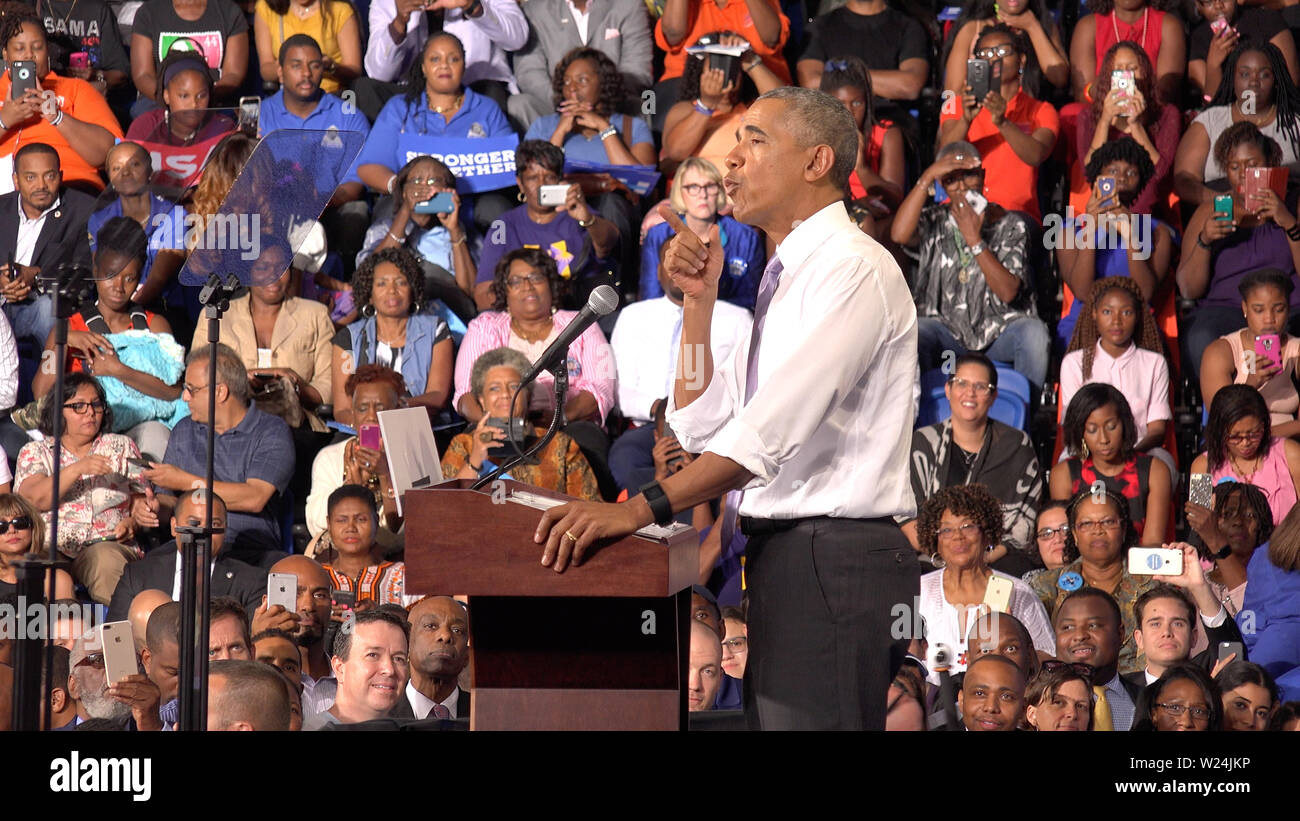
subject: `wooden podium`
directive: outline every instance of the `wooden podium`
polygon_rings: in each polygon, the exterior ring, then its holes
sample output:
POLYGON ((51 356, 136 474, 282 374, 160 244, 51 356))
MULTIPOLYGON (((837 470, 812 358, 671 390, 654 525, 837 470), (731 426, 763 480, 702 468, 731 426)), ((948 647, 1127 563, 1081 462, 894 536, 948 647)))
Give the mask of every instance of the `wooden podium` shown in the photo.
POLYGON ((469 595, 473 678, 471 730, 685 730, 687 717, 685 687, 689 646, 691 586, 698 579, 698 533, 690 527, 658 540, 634 535, 588 551, 582 565, 558 573, 540 564, 542 546, 532 541, 542 510, 510 499, 514 493, 567 501, 569 497, 506 479, 475 492, 471 480, 452 480, 427 489, 408 490, 403 499, 406 522, 406 587, 408 594, 469 595))

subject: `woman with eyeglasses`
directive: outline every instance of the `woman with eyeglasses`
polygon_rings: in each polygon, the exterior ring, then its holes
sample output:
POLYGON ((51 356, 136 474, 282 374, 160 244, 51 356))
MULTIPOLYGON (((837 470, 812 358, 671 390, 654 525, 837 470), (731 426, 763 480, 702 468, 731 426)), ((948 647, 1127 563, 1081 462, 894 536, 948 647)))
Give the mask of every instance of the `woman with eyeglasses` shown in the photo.
MULTIPOLYGON (((447 478, 477 479, 513 458, 516 453, 508 441, 511 429, 519 425, 522 436, 514 441, 523 452, 546 431, 527 422, 527 410, 532 393, 544 390, 533 384, 519 390, 522 376, 531 365, 530 358, 508 346, 486 351, 475 360, 470 377, 470 387, 476 405, 481 409, 477 424, 452 439, 443 458, 442 473, 447 478)), ((561 431, 534 457, 535 464, 523 463, 511 468, 504 476, 534 486, 556 491, 581 499, 599 502, 601 494, 593 472, 578 443, 561 431)))
POLYGON ((976 44, 975 56, 1000 66, 1001 83, 991 81, 989 93, 982 99, 976 99, 968 86, 963 86, 960 111, 946 105, 940 119, 938 148, 960 140, 978 145, 988 174, 984 194, 990 200, 1009 210, 1025 212, 1036 221, 1042 220, 1037 195, 1038 168, 1051 154, 1059 132, 1059 116, 1051 104, 1036 98, 1035 82, 1022 84, 1022 78, 1032 81, 1036 75, 1036 63, 1027 34, 1002 22, 984 29, 976 44))
POLYGON ((409 249, 426 264, 426 286, 436 286, 447 304, 469 314, 464 320, 473 319, 472 296, 478 270, 470 249, 466 227, 463 223, 462 201, 456 189, 456 177, 442 161, 430 156, 419 156, 407 162, 398 173, 394 186, 394 197, 378 207, 356 262, 360 266, 371 253, 387 248, 402 247, 409 249), (450 199, 449 211, 436 213, 420 213, 416 207, 443 193, 450 199), (452 285, 466 295, 464 302, 445 292, 452 285))
POLYGON ((1090 731, 1092 727, 1093 699, 1091 676, 1092 668, 1083 664, 1071 664, 1054 660, 1043 661, 1040 671, 1028 682, 1025 693, 1025 723, 1036 731, 1090 731))
POLYGON ((1196 457, 1191 466, 1191 473, 1210 473, 1215 483, 1230 480, 1255 485, 1267 495, 1274 525, 1279 524, 1296 503, 1300 477, 1300 445, 1293 440, 1274 436, 1270 431, 1268 407, 1258 390, 1248 385, 1231 385, 1219 390, 1211 404, 1205 431, 1206 451, 1196 457))
MULTIPOLYGON (((1053 500, 1048 502, 1039 510, 1036 522, 1035 536, 1039 557, 1046 570, 1052 570, 1065 565, 1065 543, 1069 529, 1066 512, 1067 506, 1063 501, 1053 500)), ((1029 574, 1026 574, 1026 582, 1029 574)))
POLYGON ((1247 587, 1247 570, 1250 560, 1257 548, 1269 542, 1274 527, 1267 497, 1257 486, 1226 480, 1214 486, 1213 511, 1190 500, 1184 505, 1187 521, 1194 532, 1201 538, 1206 554, 1214 558, 1215 568, 1205 576, 1215 597, 1223 604, 1231 617, 1241 612, 1247 587))
MULTIPOLYGON (((709 160, 691 156, 679 166, 669 193, 669 206, 682 217, 684 223, 701 239, 707 239, 714 224, 718 226, 725 256, 724 271, 718 286, 718 299, 753 310, 759 284, 766 262, 766 253, 763 239, 756 230, 720 212, 726 204, 726 195, 722 186, 722 172, 709 160)), ((667 222, 660 222, 649 229, 642 244, 640 284, 640 300, 662 297, 663 290, 659 280, 659 258, 665 244, 675 233, 667 222)))
MULTIPOLYGON (((1043 606, 1031 588, 1019 579, 988 567, 986 552, 1003 539, 1002 505, 981 485, 963 485, 941 489, 923 502, 917 521, 917 533, 921 549, 939 569, 921 576, 919 611, 927 627, 926 637, 929 644, 945 643, 959 655, 951 673, 965 670, 966 639, 972 620, 983 612, 991 581, 996 578, 1001 586, 1010 585, 1005 605, 998 608, 1017 618, 1027 628, 1036 649, 1050 656, 1055 655, 1055 636, 1043 606)), ((938 684, 938 673, 931 673, 930 682, 938 684)))
POLYGON ((743 693, 741 684, 748 656, 747 631, 744 610, 740 607, 727 606, 722 608, 721 613, 725 632, 722 644, 722 657, 721 666, 724 674, 715 702, 715 709, 724 710, 731 709, 738 710, 743 709, 743 693))
POLYGON ((331 387, 335 420, 350 425, 355 422, 351 400, 345 389, 349 376, 362 366, 374 363, 386 366, 402 374, 410 396, 409 405, 424 407, 434 414, 447 406, 450 393, 454 360, 452 333, 445 317, 446 307, 435 306, 444 316, 422 311, 424 274, 413 254, 405 248, 393 247, 374 252, 358 268, 352 283, 362 317, 340 330, 333 339, 331 387))
POLYGON ((1271 675, 1262 666, 1238 658, 1223 666, 1213 678, 1222 693, 1223 730, 1229 731, 1264 731, 1268 726, 1270 718, 1279 703, 1279 690, 1271 675))
MULTIPOLYGON (((45 523, 38 510, 24 496, 6 491, 0 494, 0 597, 17 595, 17 562, 31 552, 40 552, 45 541, 45 523)), ((65 570, 57 569, 55 573, 55 600, 74 599, 74 587, 72 578, 65 570)), ((47 588, 43 584, 42 590, 43 596, 47 588)))
POLYGON ((1204 670, 1192 663, 1180 663, 1168 667, 1162 676, 1143 691, 1136 704, 1133 731, 1193 731, 1202 732, 1223 730, 1222 696, 1219 688, 1204 670))
POLYGON ((1060 28, 1048 11, 1044 0, 966 0, 962 7, 961 14, 953 24, 943 60, 944 70, 944 88, 959 94, 965 85, 967 60, 974 56, 975 43, 980 34, 991 25, 1003 23, 1025 32, 1028 36, 1044 77, 1056 88, 1067 88, 1069 81, 1069 63, 1060 28))
POLYGON ((1117 388, 1105 383, 1089 383, 1079 389, 1066 410, 1063 428, 1068 458, 1052 468, 1049 481, 1051 498, 1065 500, 1099 485, 1127 500, 1128 513, 1136 532, 1137 541, 1129 544, 1160 545, 1170 531, 1172 488, 1171 472, 1163 462, 1151 455, 1136 451, 1137 427, 1127 399, 1117 388))
POLYGON ((133 541, 137 526, 131 512, 132 494, 138 492, 129 476, 140 474, 140 468, 127 461, 142 457, 134 442, 126 436, 112 433, 112 413, 100 382, 84 372, 72 372, 65 377, 63 406, 57 407, 52 388, 42 408, 39 429, 45 439, 29 443, 20 451, 14 489, 41 511, 48 532, 50 507, 57 502, 59 508, 58 551, 72 561, 72 577, 87 588, 93 601, 107 605, 127 563, 143 555, 133 541), (60 485, 57 494, 52 484, 54 419, 57 412, 62 414, 60 485))

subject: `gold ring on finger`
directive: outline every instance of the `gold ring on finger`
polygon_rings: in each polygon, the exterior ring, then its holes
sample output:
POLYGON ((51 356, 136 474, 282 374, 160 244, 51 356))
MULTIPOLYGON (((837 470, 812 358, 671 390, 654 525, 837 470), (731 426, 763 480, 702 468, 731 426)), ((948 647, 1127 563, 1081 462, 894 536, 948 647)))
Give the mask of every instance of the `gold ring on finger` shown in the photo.
POLYGON ((566 531, 564 535, 569 539, 576 543, 579 539, 570 531, 566 531))

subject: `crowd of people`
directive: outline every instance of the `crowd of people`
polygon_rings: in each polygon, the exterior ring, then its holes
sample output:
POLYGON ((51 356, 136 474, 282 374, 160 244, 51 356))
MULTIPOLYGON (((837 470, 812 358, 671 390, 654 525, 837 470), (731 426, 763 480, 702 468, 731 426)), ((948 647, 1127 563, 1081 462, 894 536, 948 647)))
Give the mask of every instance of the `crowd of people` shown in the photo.
MULTIPOLYGON (((591 502, 627 499, 698 460, 669 424, 676 373, 738 359, 760 327, 777 239, 732 215, 736 158, 765 138, 750 114, 788 85, 819 90, 847 110, 856 131, 842 209, 905 274, 917 315, 914 390, 892 398, 917 416, 908 459, 913 514, 893 517, 923 566, 908 656, 893 660, 889 729, 1049 730, 1300 729, 1300 718, 1300 326, 1300 184, 1300 7, 1295 0, 967 0, 959 5, 885 0, 439 0, 257 0, 0 2, 0 223, 0 603, 15 597, 17 559, 48 548, 51 509, 58 507, 56 602, 91 602, 133 625, 141 672, 109 685, 97 633, 67 627, 54 662, 50 729, 176 726, 181 583, 177 528, 215 525, 209 729, 308 729, 387 718, 465 719, 470 708, 469 606, 456 590, 406 592, 404 518, 378 414, 416 406, 429 412, 445 479, 485 477, 561 415, 560 433, 509 478, 591 502), (308 231, 264 237, 249 287, 230 302, 212 347, 197 292, 177 276, 195 247, 165 227, 191 218, 207 225, 266 135, 286 128, 361 132, 365 143, 308 231), (670 239, 687 231, 723 259, 705 354, 685 343, 683 290, 666 259, 670 239), (550 372, 520 391, 522 379, 604 283, 621 293, 621 310, 586 328, 569 347, 567 392, 557 400, 550 372), (95 281, 69 322, 65 380, 56 386, 52 278, 67 264, 89 268, 95 281), (514 158, 494 187, 466 177, 450 156, 477 142, 514 158), (297 577, 297 609, 267 603, 268 572, 297 577), (1129 560, 1142 547, 1180 559, 1181 573, 1153 575, 1129 560), (215 483, 203 489, 208 430, 215 430, 215 483), (52 486, 56 419, 63 463, 52 486), (956 710, 940 696, 954 676, 956 710)), ((743 709, 751 622, 735 493, 677 512, 701 537, 685 685, 691 711, 743 709)), ((858 328, 840 327, 818 354, 851 356, 858 328)))

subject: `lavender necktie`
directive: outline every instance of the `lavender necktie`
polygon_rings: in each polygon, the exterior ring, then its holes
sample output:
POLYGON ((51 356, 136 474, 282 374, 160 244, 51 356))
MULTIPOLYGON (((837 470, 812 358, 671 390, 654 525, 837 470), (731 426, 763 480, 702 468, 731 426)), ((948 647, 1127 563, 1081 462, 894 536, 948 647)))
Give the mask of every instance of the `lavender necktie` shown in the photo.
POLYGON ((434 704, 429 714, 430 717, 441 719, 451 719, 451 714, 449 708, 440 703, 438 704, 434 704))
POLYGON ((756 390, 758 381, 757 373, 759 345, 767 311, 778 287, 783 265, 778 256, 774 255, 767 264, 764 270, 757 296, 748 357, 745 390, 745 399, 746 405, 756 390))

